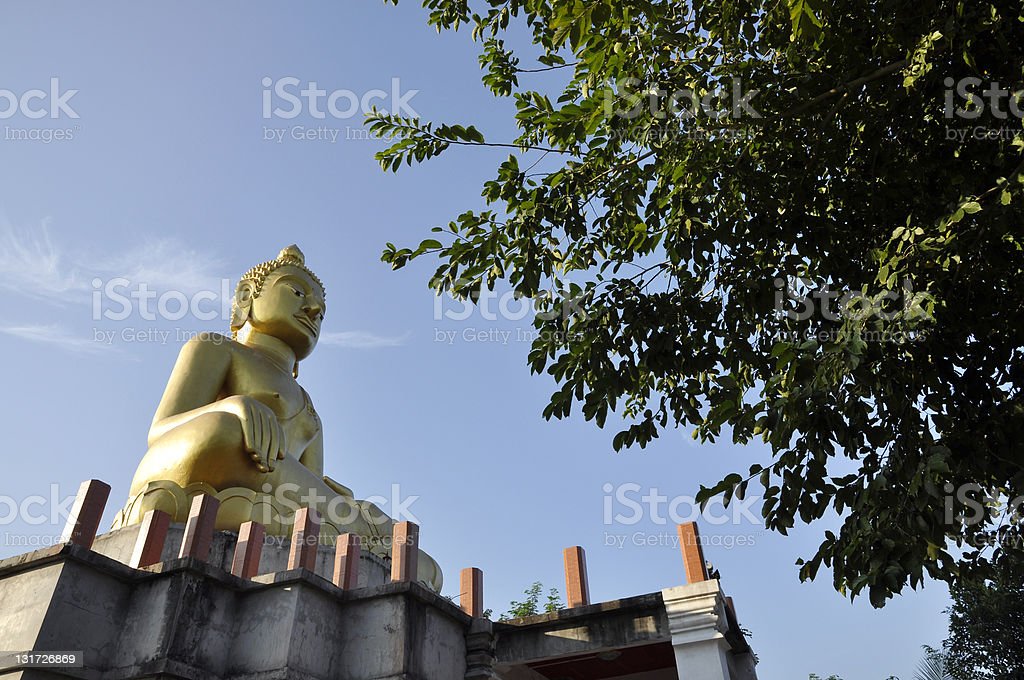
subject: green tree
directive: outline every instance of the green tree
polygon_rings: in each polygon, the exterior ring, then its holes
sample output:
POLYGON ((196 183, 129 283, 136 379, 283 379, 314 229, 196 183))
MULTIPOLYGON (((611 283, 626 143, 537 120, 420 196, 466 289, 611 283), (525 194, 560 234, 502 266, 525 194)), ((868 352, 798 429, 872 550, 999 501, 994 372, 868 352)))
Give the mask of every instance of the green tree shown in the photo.
POLYGON ((1024 678, 1024 569, 1007 561, 1000 565, 993 579, 985 583, 966 582, 954 585, 951 589, 953 603, 948 611, 950 618, 949 634, 943 645, 947 667, 951 677, 957 680, 972 680, 1014 678, 1024 678))
POLYGON ((926 645, 923 647, 925 653, 915 672, 914 680, 954 680, 953 676, 947 671, 948 663, 946 657, 942 652, 926 645))
MULTIPOLYGON (((501 621, 541 614, 540 601, 543 589, 542 583, 535 582, 524 591, 525 599, 521 601, 512 601, 507 612, 500 617, 501 621)), ((557 589, 553 588, 549 590, 543 608, 543 613, 551 613, 564 608, 557 589)))
POLYGON ((800 566, 800 579, 813 579, 823 564, 831 568, 835 587, 852 598, 866 590, 873 606, 926 579, 984 578, 1001 551, 983 550, 997 531, 1021 532, 991 513, 974 513, 987 496, 1012 498, 1024 492, 1022 465, 1024 285, 1021 223, 1023 142, 1019 100, 999 90, 1022 81, 1024 18, 1020 4, 971 0, 727 0, 676 2, 629 0, 425 0, 430 22, 439 31, 466 29, 479 44, 484 83, 495 96, 514 98, 519 136, 494 143, 469 122, 439 124, 374 113, 368 120, 373 132, 393 142, 376 157, 386 170, 426 160, 455 147, 507 147, 512 150, 482 187, 484 206, 464 212, 414 248, 388 244, 382 258, 396 269, 427 255, 440 261, 429 282, 437 292, 475 300, 482 289, 503 285, 537 303, 536 339, 527 358, 533 372, 550 374, 558 385, 542 415, 561 419, 576 408, 602 428, 611 411, 625 418, 613 446, 644 446, 667 428, 692 428, 695 439, 768 443, 773 458, 701 489, 699 499, 741 497, 754 479, 763 487, 765 526, 784 534, 798 521, 811 523, 834 509, 843 521, 800 566))

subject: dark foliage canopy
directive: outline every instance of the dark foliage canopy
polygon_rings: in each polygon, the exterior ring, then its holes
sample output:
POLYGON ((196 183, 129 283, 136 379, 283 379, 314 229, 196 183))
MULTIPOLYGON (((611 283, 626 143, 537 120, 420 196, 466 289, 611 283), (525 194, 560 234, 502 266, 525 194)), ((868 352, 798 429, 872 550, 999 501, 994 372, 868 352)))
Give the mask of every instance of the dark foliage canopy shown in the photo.
POLYGON ((944 659, 947 670, 955 680, 1012 679, 1024 679, 1024 567, 1003 563, 997 571, 993 579, 983 583, 965 582, 954 585, 951 589, 953 604, 948 611, 950 618, 949 636, 944 643, 944 659))
POLYGON ((725 0, 678 2, 623 0, 425 0, 437 31, 466 29, 479 44, 484 83, 495 96, 514 98, 519 137, 494 142, 467 121, 441 124, 375 113, 369 120, 372 131, 393 141, 377 158, 386 170, 428 159, 455 147, 508 146, 511 153, 482 185, 486 209, 465 211, 414 248, 388 244, 382 258, 396 268, 425 255, 440 261, 429 283, 439 292, 473 299, 483 287, 508 286, 537 302, 537 336, 528 357, 532 371, 549 373, 558 385, 543 416, 561 418, 575 408, 603 428, 611 411, 625 417, 613 446, 645 445, 667 428, 690 427, 697 439, 767 442, 772 458, 702 489, 699 499, 741 497, 754 480, 762 486, 764 524, 779 533, 835 512, 843 521, 800 566, 801 579, 814 578, 822 564, 831 569, 836 589, 852 597, 865 591, 875 606, 926 578, 983 580, 994 560, 1019 551, 1020 530, 1004 503, 1024 493, 1024 403, 1022 230, 1024 134, 1018 96, 1024 77, 1024 11, 1019 3, 966 0, 725 0))

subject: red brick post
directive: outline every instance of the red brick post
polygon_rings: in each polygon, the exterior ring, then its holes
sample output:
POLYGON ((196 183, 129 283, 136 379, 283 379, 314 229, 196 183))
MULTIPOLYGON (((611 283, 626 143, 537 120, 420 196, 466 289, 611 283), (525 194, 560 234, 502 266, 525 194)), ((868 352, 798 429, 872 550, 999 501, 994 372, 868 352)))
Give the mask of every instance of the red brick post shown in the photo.
POLYGON ((335 558, 333 580, 334 585, 344 590, 351 590, 358 587, 359 564, 361 553, 361 540, 358 534, 346 533, 338 536, 335 548, 335 558))
POLYGON ((61 543, 73 543, 88 548, 92 547, 110 491, 110 486, 100 480, 92 479, 82 483, 64 529, 61 536, 61 543))
POLYGON ((316 559, 319 542, 319 535, 320 523, 315 509, 304 507, 295 512, 288 566, 288 570, 302 568, 312 572, 315 571, 316 559))
POLYGON ((220 503, 216 498, 207 494, 200 494, 193 498, 188 519, 184 531, 179 557, 190 557, 203 561, 207 561, 212 542, 217 514, 220 503))
POLYGON ((171 518, 169 514, 159 510, 148 510, 142 520, 133 553, 130 560, 129 565, 134 568, 142 568, 160 562, 163 549, 166 540, 171 518))
POLYGON ((460 607, 466 613, 475 618, 481 618, 483 614, 483 573, 481 569, 474 567, 462 569, 460 573, 460 607))
POLYGON ((585 551, 581 546, 574 546, 564 549, 563 553, 566 582, 567 602, 567 608, 572 608, 590 605, 589 587, 587 573, 585 551))
POLYGON ((396 523, 393 527, 392 538, 392 555, 391 582, 398 582, 415 581, 418 566, 419 526, 411 522, 405 521, 396 523))
POLYGON ((262 549, 265 537, 265 528, 262 524, 252 521, 248 521, 241 525, 233 557, 231 568, 231 574, 244 579, 250 579, 258 573, 262 549))
POLYGON ((677 525, 680 545, 687 581, 690 584, 708 580, 709 576, 707 570, 697 525, 694 521, 677 525))

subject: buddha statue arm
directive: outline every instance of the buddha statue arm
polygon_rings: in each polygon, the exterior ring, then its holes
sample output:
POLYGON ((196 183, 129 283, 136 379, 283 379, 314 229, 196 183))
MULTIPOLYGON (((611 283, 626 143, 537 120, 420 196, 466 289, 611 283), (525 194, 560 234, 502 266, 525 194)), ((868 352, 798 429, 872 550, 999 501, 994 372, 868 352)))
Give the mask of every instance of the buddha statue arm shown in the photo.
POLYGON ((285 443, 283 431, 275 414, 268 406, 251 397, 242 395, 222 396, 232 357, 225 338, 218 336, 200 336, 191 340, 182 348, 150 428, 148 444, 152 447, 161 437, 209 413, 230 413, 238 419, 247 452, 262 472, 273 471, 276 461, 285 456, 285 443))

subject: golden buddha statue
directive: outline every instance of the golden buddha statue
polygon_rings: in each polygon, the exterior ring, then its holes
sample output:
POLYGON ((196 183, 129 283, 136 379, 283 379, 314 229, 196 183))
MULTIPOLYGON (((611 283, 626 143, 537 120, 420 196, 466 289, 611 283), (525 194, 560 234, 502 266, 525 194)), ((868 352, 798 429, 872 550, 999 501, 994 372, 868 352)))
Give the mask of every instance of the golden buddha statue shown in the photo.
MULTIPOLYGON (((385 557, 390 554, 391 519, 371 502, 355 500, 351 491, 323 474, 324 454, 322 425, 307 392, 297 383, 298 363, 311 353, 317 342, 326 307, 323 283, 306 265, 302 252, 294 244, 282 250, 276 259, 257 265, 243 275, 236 288, 230 323, 232 337, 203 333, 183 346, 150 427, 147 451, 134 476, 127 504, 114 521, 114 528, 139 523, 148 509, 164 510, 177 522, 186 521, 192 497, 205 492, 221 501, 216 527, 236 531, 243 522, 254 520, 266 525, 268 535, 287 535, 296 509, 312 505, 321 517, 321 539, 329 541, 342 532, 359 534, 370 551, 385 557)), ((421 551, 417 579, 440 591, 441 573, 435 561, 421 551)))

